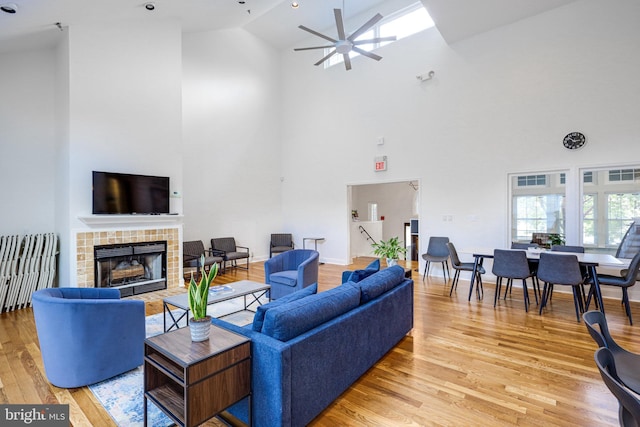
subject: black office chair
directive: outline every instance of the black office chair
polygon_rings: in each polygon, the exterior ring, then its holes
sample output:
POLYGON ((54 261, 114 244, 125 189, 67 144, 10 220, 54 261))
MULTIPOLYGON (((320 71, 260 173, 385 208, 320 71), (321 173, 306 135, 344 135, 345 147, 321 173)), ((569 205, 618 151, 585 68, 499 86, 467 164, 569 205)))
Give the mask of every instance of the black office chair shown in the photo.
POLYGON ((605 384, 619 402, 619 422, 622 427, 636 427, 640 425, 640 401, 629 389, 625 387, 620 378, 616 366, 616 362, 610 350, 606 348, 601 348, 595 351, 594 358, 599 371, 605 384))
MULTIPOLYGON (((450 241, 448 237, 430 237, 426 253, 421 256, 426 261, 423 279, 424 280, 427 274, 431 262, 442 262, 443 274, 446 281, 446 275, 449 270, 448 262, 449 256, 449 250, 446 244, 450 241)), ((450 273, 449 274, 449 278, 451 278, 450 273)))
POLYGON ((552 286, 557 285, 566 285, 572 287, 577 321, 580 322, 580 314, 584 312, 584 300, 581 286, 585 280, 580 270, 580 266, 575 255, 554 254, 548 253, 541 253, 537 274, 538 278, 544 282, 544 287, 539 312, 541 314, 549 299, 552 286))
MULTIPOLYGON (((640 252, 638 252, 631 261, 629 267, 626 271, 626 276, 622 277, 610 275, 602 274, 597 275, 600 285, 616 286, 622 288, 622 303, 624 304, 626 313, 631 326, 632 324, 632 317, 628 294, 628 288, 635 285, 640 269, 640 252)), ((586 307, 588 309, 592 297, 594 293, 594 289, 591 285, 587 299, 586 307)))
POLYGON ((601 311, 596 310, 583 313, 583 319, 589 333, 599 347, 607 347, 611 352, 615 360, 619 376, 624 384, 635 392, 640 394, 640 354, 630 352, 618 345, 609 332, 605 315, 601 311))
MULTIPOLYGON (((459 277, 461 271, 467 271, 472 272, 474 268, 474 262, 461 262, 457 253, 455 246, 450 241, 446 244, 450 254, 451 264, 455 271, 452 284, 450 291, 450 296, 452 295, 452 291, 456 288, 459 277)), ((476 272, 476 279, 478 286, 475 288, 479 298, 482 298, 483 290, 481 274, 485 274, 485 269, 479 265, 476 272)))
MULTIPOLYGON (((525 252, 520 250, 507 250, 495 249, 492 272, 496 277, 496 290, 494 298, 494 309, 499 298, 503 278, 508 279, 508 284, 514 279, 518 279, 522 280, 525 309, 527 312, 530 303, 526 279, 533 277, 525 252)), ((536 297, 537 304, 537 295, 535 291, 536 297)))

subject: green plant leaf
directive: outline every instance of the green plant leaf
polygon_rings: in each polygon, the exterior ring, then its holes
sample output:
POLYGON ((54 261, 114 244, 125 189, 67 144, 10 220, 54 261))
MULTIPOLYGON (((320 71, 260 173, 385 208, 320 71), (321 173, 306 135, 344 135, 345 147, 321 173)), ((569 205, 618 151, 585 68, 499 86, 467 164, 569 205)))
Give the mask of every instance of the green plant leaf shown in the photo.
POLYGON ((398 237, 393 237, 386 241, 382 240, 378 242, 371 245, 374 249, 374 254, 381 257, 385 258, 394 259, 399 259, 399 254, 406 254, 406 249, 400 243, 398 237))
POLYGON ((219 270, 218 264, 214 264, 207 273, 204 266, 205 259, 204 255, 200 258, 201 272, 200 284, 196 284, 192 273, 188 291, 188 297, 189 307, 195 320, 199 320, 206 316, 207 305, 210 285, 216 277, 219 270))

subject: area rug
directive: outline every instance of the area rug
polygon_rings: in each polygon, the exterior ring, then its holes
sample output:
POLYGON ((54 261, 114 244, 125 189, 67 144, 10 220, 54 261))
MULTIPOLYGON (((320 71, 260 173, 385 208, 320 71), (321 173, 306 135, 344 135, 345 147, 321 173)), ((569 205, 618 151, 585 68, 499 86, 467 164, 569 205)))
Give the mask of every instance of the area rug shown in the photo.
MULTIPOLYGON (((117 425, 124 427, 135 427, 143 425, 144 409, 143 391, 144 383, 143 366, 137 368, 120 375, 88 387, 107 411, 117 425)), ((216 317, 220 317, 243 308, 243 299, 236 299, 209 306, 208 314, 216 317)), ((150 401, 148 401, 148 425, 155 427, 174 425, 172 421, 150 401)), ((163 332, 163 313, 146 317, 146 337, 157 335, 163 332)), ((226 321, 239 325, 245 325, 251 323, 253 319, 253 314, 243 312, 223 317, 226 321)), ((186 326, 186 319, 182 319, 179 326, 186 326)), ((179 314, 177 310, 174 315, 179 314)))

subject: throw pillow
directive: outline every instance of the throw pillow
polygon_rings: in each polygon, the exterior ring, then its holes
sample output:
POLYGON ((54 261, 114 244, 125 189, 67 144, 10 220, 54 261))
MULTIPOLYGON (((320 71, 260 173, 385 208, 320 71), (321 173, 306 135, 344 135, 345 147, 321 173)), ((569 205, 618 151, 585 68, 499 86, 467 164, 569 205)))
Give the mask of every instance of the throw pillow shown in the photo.
POLYGON ((374 269, 376 272, 380 270, 380 259, 378 258, 372 262, 367 266, 366 265, 365 269, 374 269))
POLYGON ((267 310, 283 305, 289 302, 298 300, 317 293, 317 282, 300 290, 284 296, 278 299, 258 307, 254 316, 254 320, 252 325, 252 329, 257 332, 261 332, 267 310))
POLYGON ((361 270, 357 270, 353 271, 346 281, 351 281, 356 283, 372 275, 380 270, 380 261, 381 260, 377 259, 361 270))

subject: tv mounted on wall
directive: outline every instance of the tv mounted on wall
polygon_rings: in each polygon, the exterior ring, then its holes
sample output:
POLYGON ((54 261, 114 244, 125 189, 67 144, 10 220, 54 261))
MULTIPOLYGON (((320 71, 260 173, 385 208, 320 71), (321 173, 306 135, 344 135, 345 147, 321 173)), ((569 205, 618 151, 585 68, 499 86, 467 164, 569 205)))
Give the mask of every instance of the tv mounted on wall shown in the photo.
POLYGON ((169 177, 163 177, 116 173, 93 171, 93 214, 169 214, 169 177))

